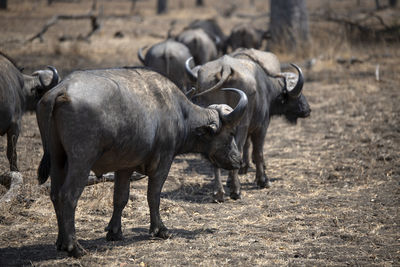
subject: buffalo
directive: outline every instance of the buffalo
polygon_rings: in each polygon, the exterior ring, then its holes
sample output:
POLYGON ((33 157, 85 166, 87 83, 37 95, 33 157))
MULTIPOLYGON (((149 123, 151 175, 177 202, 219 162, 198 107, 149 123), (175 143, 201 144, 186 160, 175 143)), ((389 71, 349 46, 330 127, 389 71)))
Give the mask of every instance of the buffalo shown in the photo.
POLYGON ((48 67, 50 70, 39 70, 30 75, 23 74, 11 58, 0 52, 0 134, 1 136, 7 133, 7 156, 10 166, 10 171, 18 171, 16 146, 20 132, 22 115, 27 111, 34 111, 41 96, 48 90, 58 83, 59 77, 57 71, 54 67, 48 67))
POLYGON ((270 37, 269 31, 264 31, 257 29, 251 24, 241 24, 236 26, 232 29, 231 33, 227 40, 227 45, 231 47, 233 51, 239 48, 252 48, 259 49, 262 45, 263 40, 270 37))
MULTIPOLYGON (((270 187, 270 182, 265 172, 265 167, 263 155, 263 146, 271 116, 283 115, 291 123, 295 124, 298 118, 305 118, 310 115, 311 109, 302 91, 304 80, 301 69, 293 64, 292 66, 297 70, 298 74, 280 72, 280 62, 274 54, 250 49, 242 49, 230 55, 226 55, 218 59, 201 66, 197 66, 196 72, 187 69, 193 79, 197 79, 196 88, 196 93, 191 100, 200 105, 221 104, 234 105, 236 98, 219 89, 225 86, 241 88, 246 94, 248 98, 248 107, 235 132, 235 138, 239 150, 243 155, 243 163, 240 172, 246 173, 249 163, 248 148, 250 139, 253 145, 253 157, 256 167, 256 183, 260 188, 270 187)), ((234 199, 240 198, 240 183, 238 177, 239 170, 230 170, 229 175, 230 197, 234 199)), ((221 183, 219 169, 215 169, 215 182, 214 197, 216 201, 223 201, 225 192, 221 183)))
POLYGON ((121 214, 128 200, 130 177, 133 171, 139 171, 148 176, 147 200, 150 210, 150 234, 157 237, 166 238, 170 236, 168 230, 164 225, 159 214, 160 193, 174 158, 178 154, 195 152, 202 154, 218 167, 228 169, 239 169, 242 160, 232 133, 246 111, 248 101, 245 93, 237 89, 224 89, 224 92, 237 93, 239 99, 234 109, 226 105, 211 105, 205 108, 193 104, 172 82, 162 75, 146 68, 136 67, 80 71, 73 72, 52 90, 45 94, 38 105, 37 116, 44 152, 38 171, 39 182, 44 183, 51 176, 51 197, 56 213, 59 231, 56 244, 58 249, 67 251, 70 256, 78 257, 84 254, 84 250, 76 240, 74 219, 77 202, 86 184, 90 170, 98 175, 115 170, 114 199, 114 209, 112 217, 107 227, 107 240, 122 240, 121 223, 121 214))
POLYGON ((214 42, 216 45, 218 52, 222 54, 226 54, 227 50, 227 38, 218 24, 215 19, 206 19, 202 20, 195 20, 188 25, 185 29, 196 29, 198 28, 203 29, 214 42))
POLYGON ((196 64, 204 64, 209 61, 217 58, 218 54, 217 47, 214 41, 202 28, 197 28, 193 29, 186 29, 181 32, 178 36, 176 36, 175 40, 184 44, 189 48, 190 52, 193 57, 196 64))
POLYGON ((188 48, 183 44, 178 42, 171 39, 168 39, 152 46, 148 51, 144 57, 141 47, 138 52, 138 57, 142 63, 146 66, 151 68, 159 72, 167 77, 172 81, 184 92, 190 87, 190 83, 186 76, 185 65, 186 60, 192 56, 188 48))

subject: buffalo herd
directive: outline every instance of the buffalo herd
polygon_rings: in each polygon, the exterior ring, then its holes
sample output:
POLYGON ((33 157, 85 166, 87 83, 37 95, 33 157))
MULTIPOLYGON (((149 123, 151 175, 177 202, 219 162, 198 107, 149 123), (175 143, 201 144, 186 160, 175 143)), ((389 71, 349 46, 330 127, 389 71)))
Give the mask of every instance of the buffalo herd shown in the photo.
POLYGON ((225 35, 214 19, 193 21, 178 34, 148 48, 139 48, 138 57, 144 66, 75 71, 60 80, 57 70, 52 66, 29 75, 24 74, 6 54, 0 53, 0 135, 7 134, 7 155, 11 171, 18 171, 16 147, 23 112, 30 110, 36 112, 44 153, 38 169, 38 180, 41 185, 51 176, 51 199, 56 213, 58 228, 57 249, 67 251, 70 256, 79 257, 86 252, 77 241, 75 234, 75 211, 78 200, 86 184, 90 170, 99 176, 107 172, 115 172, 113 213, 107 228, 107 240, 122 240, 121 215, 129 197, 130 177, 134 171, 148 176, 147 199, 150 211, 150 235, 166 239, 170 235, 159 214, 160 194, 175 156, 186 153, 199 153, 209 160, 214 167, 215 182, 212 199, 223 203, 225 192, 221 180, 221 168, 230 171, 227 182, 232 200, 241 198, 239 174, 247 173, 251 156, 256 168, 255 183, 260 188, 270 187, 263 151, 264 142, 271 117, 281 115, 290 123, 295 124, 299 118, 307 118, 312 110, 302 92, 304 79, 301 69, 292 63, 294 72, 282 72, 279 60, 273 53, 257 50, 268 34, 248 26, 235 26, 230 36, 225 35), (252 143, 252 154, 248 151, 252 143))

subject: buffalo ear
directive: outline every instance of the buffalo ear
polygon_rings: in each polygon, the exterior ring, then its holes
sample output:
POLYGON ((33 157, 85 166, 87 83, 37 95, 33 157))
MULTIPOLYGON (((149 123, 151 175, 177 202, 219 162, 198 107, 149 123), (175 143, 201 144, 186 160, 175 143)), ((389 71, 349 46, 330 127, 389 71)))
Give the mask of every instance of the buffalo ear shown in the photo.
POLYGON ((203 126, 197 127, 195 130, 196 135, 200 136, 207 135, 205 134, 213 135, 217 133, 218 129, 217 125, 215 123, 211 123, 211 124, 203 126))

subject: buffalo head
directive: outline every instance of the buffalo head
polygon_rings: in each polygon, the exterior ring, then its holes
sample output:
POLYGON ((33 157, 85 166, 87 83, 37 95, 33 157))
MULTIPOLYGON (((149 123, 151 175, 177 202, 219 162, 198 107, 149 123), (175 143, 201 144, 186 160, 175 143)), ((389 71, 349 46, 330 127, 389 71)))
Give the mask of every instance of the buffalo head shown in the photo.
POLYGON ((248 101, 245 93, 240 90, 233 88, 226 88, 221 90, 236 92, 240 97, 238 103, 234 109, 227 105, 223 104, 216 104, 208 106, 212 118, 209 124, 204 126, 199 127, 195 130, 198 137, 198 144, 203 155, 207 157, 216 167, 223 168, 228 170, 241 168, 241 155, 237 147, 234 137, 236 131, 236 127, 240 121, 246 110, 248 101))
POLYGON ((27 110, 34 110, 39 99, 49 90, 59 83, 59 76, 57 71, 53 66, 48 66, 48 69, 35 71, 32 75, 23 75, 24 81, 24 91, 26 95, 26 104, 27 110))
POLYGON ((304 81, 303 75, 301 70, 296 64, 291 64, 298 72, 298 76, 296 84, 293 86, 290 85, 292 80, 294 80, 296 75, 289 73, 284 73, 285 78, 284 81, 284 86, 281 94, 278 99, 278 104, 280 111, 279 113, 283 114, 288 121, 293 124, 296 124, 298 118, 305 118, 309 116, 311 112, 308 102, 302 92, 304 81))

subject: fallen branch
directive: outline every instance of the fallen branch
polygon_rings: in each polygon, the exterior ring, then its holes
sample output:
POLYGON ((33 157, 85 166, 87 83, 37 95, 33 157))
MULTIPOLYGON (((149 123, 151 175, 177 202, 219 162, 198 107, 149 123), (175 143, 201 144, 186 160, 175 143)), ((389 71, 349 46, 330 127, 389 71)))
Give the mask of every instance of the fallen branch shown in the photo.
MULTIPOLYGON (((42 41, 43 43, 43 36, 49 29, 51 27, 56 24, 59 20, 82 20, 89 19, 91 23, 91 31, 84 36, 79 35, 77 39, 82 40, 88 40, 93 34, 99 30, 101 25, 100 24, 97 15, 95 15, 96 5, 97 7, 97 2, 98 1, 94 0, 91 9, 88 14, 76 15, 56 15, 46 22, 46 23, 39 32, 26 40, 25 43, 31 42, 35 40, 35 39, 39 39, 41 43, 42 41)), ((67 39, 72 39, 70 38, 64 38, 67 39)))
POLYGON ((0 207, 1 205, 9 203, 19 195, 20 190, 23 183, 23 179, 21 174, 22 173, 13 171, 5 175, 0 176, 0 183, 8 188, 8 190, 4 196, 0 199, 0 207))
MULTIPOLYGON (((91 174, 89 175, 88 180, 86 186, 89 186, 94 185, 99 183, 108 182, 114 182, 115 176, 114 178, 114 173, 107 173, 103 175, 99 177, 98 177, 95 175, 91 174)), ((130 180, 131 181, 137 181, 143 179, 148 176, 135 172, 131 175, 130 180)), ((45 189, 48 190, 50 189, 50 183, 48 182, 42 185, 40 186, 45 189)))
MULTIPOLYGON (((87 186, 93 185, 96 184, 103 182, 114 182, 114 173, 109 173, 105 174, 100 177, 94 176, 96 175, 89 175, 87 186)), ((146 177, 146 176, 136 172, 134 172, 130 178, 130 181, 135 181, 140 180, 146 177)))

